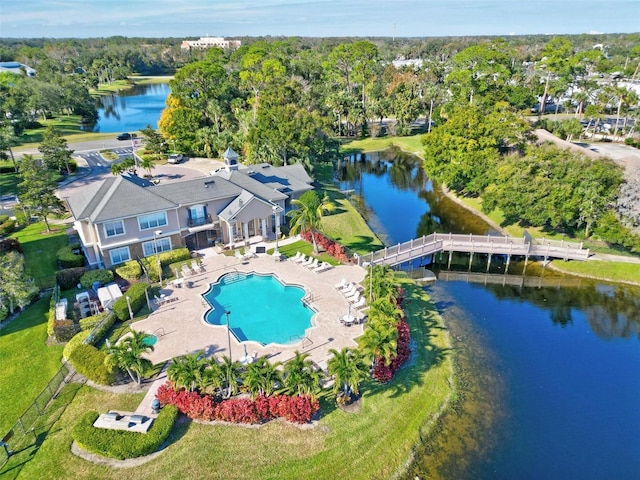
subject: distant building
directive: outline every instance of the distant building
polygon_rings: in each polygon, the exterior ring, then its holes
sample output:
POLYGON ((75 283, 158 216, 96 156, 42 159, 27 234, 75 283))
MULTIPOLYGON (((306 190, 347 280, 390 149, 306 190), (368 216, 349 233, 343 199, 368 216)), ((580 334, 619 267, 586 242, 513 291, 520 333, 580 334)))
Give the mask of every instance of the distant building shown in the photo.
POLYGON ((224 49, 231 48, 237 48, 241 46, 241 41, 237 40, 227 40, 223 37, 202 37, 198 40, 184 40, 181 44, 181 49, 185 50, 196 49, 207 49, 215 47, 224 49))
POLYGON ((17 74, 25 74, 30 77, 36 77, 36 71, 32 68, 26 65, 13 61, 9 62, 0 62, 0 73, 7 72, 17 74))

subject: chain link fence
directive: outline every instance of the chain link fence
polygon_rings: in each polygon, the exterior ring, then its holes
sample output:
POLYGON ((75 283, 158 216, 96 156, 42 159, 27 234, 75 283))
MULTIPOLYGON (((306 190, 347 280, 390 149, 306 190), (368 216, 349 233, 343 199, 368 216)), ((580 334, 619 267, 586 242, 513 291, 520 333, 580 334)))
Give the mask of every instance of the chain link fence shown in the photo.
POLYGON ((58 371, 36 398, 20 417, 11 429, 4 435, 0 441, 0 469, 6 464, 12 454, 21 451, 30 447, 37 442, 36 426, 39 420, 45 413, 52 400, 56 398, 63 385, 69 382, 75 373, 72 367, 68 363, 64 362, 58 371))

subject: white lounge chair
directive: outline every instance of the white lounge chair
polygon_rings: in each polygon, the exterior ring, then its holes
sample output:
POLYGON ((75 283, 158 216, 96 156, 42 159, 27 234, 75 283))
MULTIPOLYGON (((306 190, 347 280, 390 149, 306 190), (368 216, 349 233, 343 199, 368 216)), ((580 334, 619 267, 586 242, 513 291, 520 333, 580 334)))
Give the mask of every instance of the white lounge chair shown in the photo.
POLYGON ((316 267, 313 271, 316 273, 320 273, 327 270, 331 269, 332 267, 329 263, 325 262, 322 262, 321 264, 316 267))
POLYGON ((357 284, 353 283, 351 283, 349 287, 345 289, 342 290, 342 294, 346 297, 352 296, 357 290, 357 284))
POLYGON ((360 299, 352 305, 352 308, 354 308, 358 310, 363 310, 367 308, 368 308, 366 304, 366 300, 364 297, 360 297, 360 299))
POLYGON ((313 263, 315 259, 311 256, 309 256, 307 260, 301 263, 302 266, 307 267, 313 263))
POLYGON ((361 295, 360 291, 356 290, 356 292, 351 296, 346 299, 351 303, 356 303, 360 300, 361 296, 361 295))
POLYGON ((310 270, 313 270, 319 266, 319 262, 317 258, 314 258, 312 262, 309 264, 307 264, 304 266, 310 270))
POLYGON ((302 253, 295 261, 295 263, 302 263, 306 261, 307 261, 307 259, 306 254, 302 253))
POLYGON ((302 254, 300 251, 297 251, 295 255, 288 260, 294 261, 292 262, 297 262, 300 258, 302 254))
POLYGON ((186 277, 191 275, 195 273, 187 264, 183 264, 181 268, 182 276, 186 278, 186 277))
POLYGON ((236 250, 234 254, 235 258, 239 259, 239 260, 243 261, 247 259, 246 255, 243 254, 239 251, 241 250, 236 250))
POLYGON ((197 272, 201 272, 203 271, 200 265, 196 260, 192 260, 190 267, 192 271, 197 272))
POLYGON ((348 284, 345 278, 342 278, 342 279, 339 283, 335 285, 335 287, 337 290, 341 290, 348 285, 348 284))

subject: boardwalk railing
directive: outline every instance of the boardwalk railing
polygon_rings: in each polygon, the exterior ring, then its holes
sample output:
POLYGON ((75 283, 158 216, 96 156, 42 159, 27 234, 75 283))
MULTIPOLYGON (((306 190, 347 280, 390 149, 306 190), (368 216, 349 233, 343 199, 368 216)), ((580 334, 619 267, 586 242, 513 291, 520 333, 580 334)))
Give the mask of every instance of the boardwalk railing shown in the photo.
POLYGON ((583 249, 582 243, 571 242, 542 239, 532 239, 526 232, 524 237, 482 236, 478 235, 446 234, 435 233, 430 235, 415 239, 376 251, 358 258, 359 265, 368 264, 379 264, 396 265, 440 252, 456 252, 473 254, 504 255, 510 256, 541 257, 546 261, 550 258, 560 258, 566 260, 586 260, 589 256, 589 249, 583 249))

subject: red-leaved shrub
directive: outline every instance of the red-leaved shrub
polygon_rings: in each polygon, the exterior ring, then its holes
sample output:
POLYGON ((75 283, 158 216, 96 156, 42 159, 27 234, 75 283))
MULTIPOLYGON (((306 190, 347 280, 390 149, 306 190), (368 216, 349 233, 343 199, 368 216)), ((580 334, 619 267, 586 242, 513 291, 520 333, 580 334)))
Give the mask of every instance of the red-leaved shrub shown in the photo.
POLYGON ((233 423, 258 424, 271 419, 281 417, 291 422, 298 423, 307 423, 319 409, 319 402, 308 396, 294 396, 280 395, 269 397, 261 396, 253 400, 246 398, 232 398, 217 403, 208 395, 201 395, 197 392, 188 392, 184 390, 176 390, 170 382, 159 387, 156 396, 162 405, 172 404, 176 406, 180 412, 193 419, 207 421, 217 420, 233 423))

